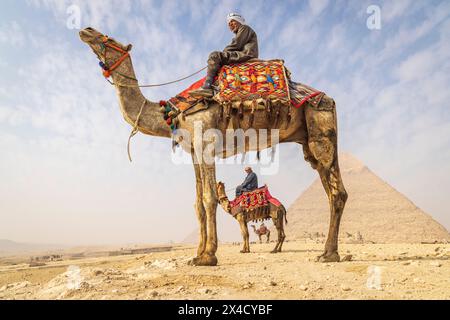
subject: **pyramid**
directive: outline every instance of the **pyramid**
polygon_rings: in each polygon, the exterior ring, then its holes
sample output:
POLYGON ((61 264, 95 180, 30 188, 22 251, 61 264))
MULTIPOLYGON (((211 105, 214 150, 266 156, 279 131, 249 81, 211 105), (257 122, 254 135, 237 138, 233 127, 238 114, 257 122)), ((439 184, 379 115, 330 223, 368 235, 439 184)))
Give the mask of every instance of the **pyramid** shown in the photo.
MULTIPOLYGON (((341 221, 340 234, 340 241, 351 242, 400 243, 443 242, 450 242, 450 234, 444 227, 415 205, 402 194, 381 179, 355 157, 349 154, 341 154, 339 160, 343 181, 349 196, 341 221)), ((312 238, 321 238, 326 236, 328 232, 330 215, 329 210, 328 199, 319 178, 310 187, 299 196, 289 208, 287 216, 289 222, 285 229, 287 239, 312 238)))

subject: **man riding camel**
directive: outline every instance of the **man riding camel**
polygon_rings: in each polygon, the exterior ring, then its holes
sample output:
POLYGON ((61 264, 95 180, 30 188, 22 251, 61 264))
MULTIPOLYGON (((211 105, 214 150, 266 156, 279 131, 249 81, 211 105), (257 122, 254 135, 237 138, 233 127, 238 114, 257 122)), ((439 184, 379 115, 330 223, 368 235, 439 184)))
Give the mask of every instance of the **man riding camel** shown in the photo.
POLYGON ((222 66, 235 63, 242 63, 254 58, 258 58, 258 42, 256 33, 252 28, 245 24, 245 20, 239 13, 229 13, 227 19, 229 29, 237 35, 232 40, 231 44, 225 47, 223 51, 215 51, 210 54, 208 60, 208 65, 207 76, 204 85, 200 88, 189 92, 190 95, 196 97, 200 96, 207 97, 212 97, 213 95, 212 85, 215 77, 222 66))
POLYGON ((246 166, 245 171, 247 173, 247 177, 245 179, 243 183, 236 188, 236 198, 244 192, 249 192, 254 190, 258 188, 258 182, 257 175, 253 172, 251 167, 247 167, 246 166))

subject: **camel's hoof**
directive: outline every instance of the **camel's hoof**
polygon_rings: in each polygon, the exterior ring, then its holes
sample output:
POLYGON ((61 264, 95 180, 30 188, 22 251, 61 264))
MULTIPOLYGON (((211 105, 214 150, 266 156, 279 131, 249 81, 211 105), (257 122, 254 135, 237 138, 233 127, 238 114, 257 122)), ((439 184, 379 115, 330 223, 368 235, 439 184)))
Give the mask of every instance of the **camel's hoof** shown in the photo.
POLYGON ((278 253, 280 251, 274 250, 273 250, 269 253, 278 253))
POLYGON ((241 250, 240 253, 250 253, 249 249, 248 251, 244 250, 243 250, 241 250))
POLYGON ((340 261, 340 257, 338 253, 336 252, 330 253, 332 254, 325 253, 320 256, 319 255, 316 259, 316 262, 326 263, 331 262, 338 262, 340 261))
POLYGON ((217 258, 218 257, 205 254, 202 255, 194 258, 188 262, 189 265, 196 266, 216 266, 218 262, 217 258))

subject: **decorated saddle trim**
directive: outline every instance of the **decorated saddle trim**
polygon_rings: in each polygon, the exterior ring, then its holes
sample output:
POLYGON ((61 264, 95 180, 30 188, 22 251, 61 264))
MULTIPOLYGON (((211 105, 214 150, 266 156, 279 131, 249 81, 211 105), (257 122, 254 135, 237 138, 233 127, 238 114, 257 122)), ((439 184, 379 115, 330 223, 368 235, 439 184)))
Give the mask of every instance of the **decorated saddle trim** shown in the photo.
POLYGON ((230 201, 230 205, 231 209, 236 207, 240 207, 245 211, 249 211, 254 210, 261 207, 266 207, 271 203, 276 206, 280 206, 282 204, 278 200, 271 195, 268 189, 267 184, 263 187, 250 192, 245 192, 232 201, 230 201))

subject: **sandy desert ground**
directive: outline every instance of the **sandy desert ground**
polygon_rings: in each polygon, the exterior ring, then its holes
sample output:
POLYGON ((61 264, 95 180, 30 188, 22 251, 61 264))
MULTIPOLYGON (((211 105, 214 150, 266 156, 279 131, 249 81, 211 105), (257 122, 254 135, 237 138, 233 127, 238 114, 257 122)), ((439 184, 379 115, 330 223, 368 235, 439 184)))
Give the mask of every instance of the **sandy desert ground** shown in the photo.
POLYGON ((350 253, 353 257, 352 261, 336 263, 315 263, 314 258, 322 252, 323 244, 290 241, 284 244, 284 252, 277 254, 268 253, 275 244, 252 244, 250 254, 239 254, 240 246, 231 244, 221 244, 218 251, 219 265, 215 267, 193 267, 186 263, 195 253, 195 246, 174 246, 171 251, 135 255, 109 256, 51 262, 42 267, 29 267, 28 263, 0 266, 0 299, 450 299, 450 244, 341 244, 340 249, 341 257, 350 253))

